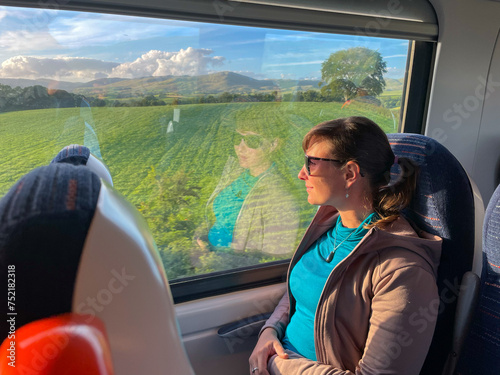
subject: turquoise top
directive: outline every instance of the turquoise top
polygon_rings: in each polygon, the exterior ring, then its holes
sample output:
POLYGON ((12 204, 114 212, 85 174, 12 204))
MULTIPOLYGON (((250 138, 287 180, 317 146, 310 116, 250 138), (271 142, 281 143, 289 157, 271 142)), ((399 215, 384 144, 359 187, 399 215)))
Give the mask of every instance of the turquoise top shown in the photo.
POLYGON ((291 319, 282 342, 285 349, 294 351, 309 359, 317 361, 314 342, 314 320, 318 303, 325 284, 331 272, 358 244, 368 231, 363 225, 371 223, 373 218, 377 218, 376 213, 371 213, 358 228, 350 228, 344 227, 339 216, 335 226, 322 235, 305 253, 292 270, 289 281, 291 292, 296 301, 296 310, 291 319), (326 260, 332 251, 334 251, 333 259, 329 264, 326 260))
POLYGON ((213 209, 216 219, 214 226, 209 230, 208 237, 209 241, 213 246, 220 247, 230 247, 232 241, 233 231, 240 211, 246 197, 255 184, 258 180, 259 176, 255 177, 251 175, 247 169, 242 174, 227 187, 220 192, 213 202, 213 209))

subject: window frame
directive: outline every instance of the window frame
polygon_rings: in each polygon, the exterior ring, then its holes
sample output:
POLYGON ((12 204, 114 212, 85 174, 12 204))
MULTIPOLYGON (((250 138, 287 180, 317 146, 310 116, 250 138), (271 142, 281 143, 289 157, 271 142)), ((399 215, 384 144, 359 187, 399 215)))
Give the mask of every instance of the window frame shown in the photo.
POLYGON ((153 18, 160 18, 201 22, 230 24, 235 25, 308 31, 382 37, 401 39, 413 39, 425 41, 437 41, 438 30, 436 13, 428 0, 358 0, 354 2, 347 0, 308 0, 305 7, 300 0, 173 0, 167 2, 160 0, 142 0, 139 6, 135 0, 1 0, 0 5, 46 9, 55 9, 116 14, 153 18))
POLYGON ((409 51, 405 80, 405 85, 403 90, 401 118, 399 132, 410 133, 424 134, 430 96, 432 78, 433 74, 436 51, 437 47, 436 43, 417 41, 413 41, 409 51), (413 99, 410 106, 409 98, 413 99))
POLYGON ((281 283, 286 281, 287 274, 290 260, 288 259, 253 266, 188 277, 170 281, 170 287, 175 304, 233 292, 260 287, 281 283))

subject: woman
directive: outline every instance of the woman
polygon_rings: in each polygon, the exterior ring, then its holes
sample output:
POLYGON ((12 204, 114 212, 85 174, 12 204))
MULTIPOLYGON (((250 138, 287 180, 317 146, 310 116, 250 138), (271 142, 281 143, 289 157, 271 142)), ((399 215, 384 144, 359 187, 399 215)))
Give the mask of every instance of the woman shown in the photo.
POLYGON ((218 185, 208 200, 207 210, 212 210, 215 221, 208 231, 208 240, 212 249, 220 251, 250 252, 273 256, 289 255, 295 247, 299 225, 299 209, 289 187, 287 180, 279 170, 277 163, 282 139, 280 119, 276 114, 265 113, 255 117, 252 111, 242 111, 236 115, 236 130, 233 134, 233 144, 236 157, 229 157, 218 185))
POLYGON ((308 132, 303 141, 306 159, 298 177, 305 182, 309 203, 320 207, 291 261, 288 277, 288 290, 263 328, 258 342, 249 360, 250 374, 418 374, 424 362, 433 334, 436 316, 429 307, 438 298, 436 278, 441 246, 440 238, 418 230, 400 215, 400 211, 409 204, 416 184, 416 166, 407 158, 396 158, 383 131, 372 121, 363 117, 351 117, 321 123, 308 132), (394 164, 399 166, 400 178, 391 184, 390 171, 394 164))

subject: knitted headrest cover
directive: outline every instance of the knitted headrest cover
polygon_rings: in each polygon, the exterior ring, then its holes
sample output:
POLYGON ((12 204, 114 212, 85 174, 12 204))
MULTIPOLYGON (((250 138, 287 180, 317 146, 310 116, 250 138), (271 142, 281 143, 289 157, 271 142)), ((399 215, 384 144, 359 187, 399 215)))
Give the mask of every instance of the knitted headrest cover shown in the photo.
MULTIPOLYGON (((62 163, 57 163, 35 169, 20 179, 0 201, 0 279, 6 281, 9 267, 15 270, 15 310, 9 310, 6 302, 2 308, 4 318, 8 312, 16 312, 16 327, 41 318, 71 311, 73 289, 84 242, 95 211, 101 185, 99 177, 85 167, 62 163)), ((4 339, 8 332, 7 319, 2 319, 0 325, 0 342, 4 339)))
POLYGON ((87 147, 75 144, 73 144, 63 148, 54 158, 51 162, 51 164, 58 163, 66 163, 76 165, 86 165, 88 160, 90 156, 90 151, 87 147))

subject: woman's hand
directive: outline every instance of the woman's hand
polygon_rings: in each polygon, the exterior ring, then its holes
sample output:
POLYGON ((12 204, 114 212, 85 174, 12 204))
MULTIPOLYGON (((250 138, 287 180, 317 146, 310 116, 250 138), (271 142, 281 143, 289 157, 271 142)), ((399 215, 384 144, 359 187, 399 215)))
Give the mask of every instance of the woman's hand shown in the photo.
POLYGON ((249 359, 250 371, 250 375, 269 375, 267 368, 267 364, 270 357, 276 354, 283 359, 288 359, 288 354, 284 350, 280 342, 277 337, 277 332, 271 328, 267 328, 262 333, 249 359))

